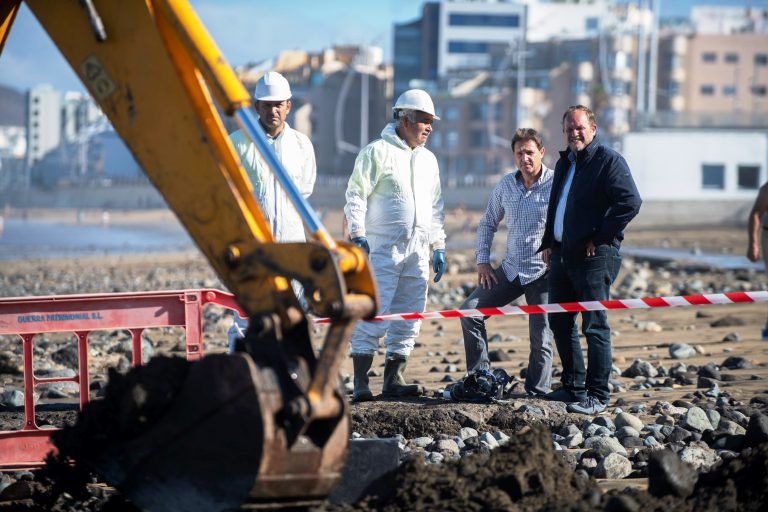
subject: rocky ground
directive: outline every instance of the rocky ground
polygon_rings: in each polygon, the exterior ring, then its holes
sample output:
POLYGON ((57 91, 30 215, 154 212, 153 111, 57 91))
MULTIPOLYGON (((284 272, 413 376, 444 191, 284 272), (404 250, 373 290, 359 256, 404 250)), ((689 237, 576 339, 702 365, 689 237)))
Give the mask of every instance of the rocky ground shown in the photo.
MULTIPOLYGON (((559 404, 520 397, 528 353, 527 318, 498 316, 487 321, 493 364, 515 376, 503 401, 493 404, 459 404, 442 399, 442 390, 464 374, 463 346, 458 320, 425 321, 407 375, 423 384, 429 393, 421 399, 354 404, 351 411, 353 437, 397 437, 402 459, 390 496, 371 496, 356 505, 324 505, 330 509, 539 510, 581 510, 708 509, 743 510, 764 508, 768 472, 768 416, 768 343, 759 339, 768 306, 755 304, 621 311, 610 313, 614 348, 613 396, 608 410, 595 418, 570 414, 559 404)), ((195 253, 138 257, 112 257, 73 261, 27 261, 6 263, 0 269, 0 288, 3 296, 222 287, 206 262, 195 253)), ((620 298, 768 289, 764 273, 708 269, 626 260, 613 292, 620 298)), ((52 504, 45 501, 52 488, 40 473, 8 472, 0 476, 0 510, 118 510, 131 508, 100 483, 89 483, 84 496, 62 495, 52 504)), ((741 253, 745 244, 743 230, 717 228, 628 232, 628 243, 639 246, 681 247, 708 252, 741 253)), ((21 349, 17 337, 2 336, 0 342, 0 431, 21 428, 21 349)), ((125 372, 130 366, 130 344, 127 332, 96 333, 89 343, 93 398, 103 394, 108 366, 125 372)), ((449 252, 449 275, 430 289, 429 310, 456 308, 475 285, 472 249, 449 252)), ((36 373, 40 376, 73 375, 77 362, 72 334, 40 335, 35 340, 36 373)), ((38 424, 60 426, 74 422, 77 413, 45 410, 75 400, 77 391, 65 383, 38 388, 38 424)), ((146 330, 143 345, 144 356, 183 355, 183 333, 179 329, 146 330)), ((210 306, 205 317, 206 351, 223 352, 230 313, 210 306)), ((475 213, 468 221, 451 218, 449 245, 471 244, 475 213)), ((377 392, 382 382, 383 355, 371 371, 372 388, 377 392)), ((351 361, 345 361, 346 385, 350 388, 351 361)), ((331 212, 324 221, 333 228, 339 219, 331 212)), ((558 359, 552 374, 557 382, 560 370, 558 359)))

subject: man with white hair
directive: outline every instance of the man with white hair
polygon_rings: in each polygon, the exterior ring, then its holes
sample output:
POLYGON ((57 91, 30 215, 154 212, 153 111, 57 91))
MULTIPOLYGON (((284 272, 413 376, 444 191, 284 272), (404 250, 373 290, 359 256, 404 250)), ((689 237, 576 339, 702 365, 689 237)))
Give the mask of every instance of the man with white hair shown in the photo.
MULTIPOLYGON (((431 246, 431 263, 436 274, 434 280, 439 281, 446 267, 443 201, 437 159, 425 146, 437 116, 429 94, 420 89, 411 89, 401 94, 394 106, 394 121, 385 126, 380 138, 363 148, 358 155, 347 187, 345 213, 351 241, 367 251, 377 281, 381 307, 380 314, 423 311, 426 305, 431 246)), ((394 397, 422 395, 424 389, 417 384, 406 385, 404 372, 420 328, 420 320, 391 322, 359 322, 351 337, 351 351, 354 368, 354 384, 353 401, 367 401, 373 398, 367 375, 382 336, 386 348, 383 395, 394 397)))
MULTIPOLYGON (((286 121, 291 108, 291 90, 288 81, 279 73, 270 71, 260 78, 254 89, 254 107, 259 117, 259 123, 278 158, 304 197, 309 197, 313 191, 316 177, 316 165, 313 145, 307 136, 291 128, 286 121)), ((254 194, 271 228, 274 238, 279 242, 300 242, 306 240, 303 223, 300 216, 257 148, 241 129, 230 135, 230 139, 246 171, 254 190, 254 194)), ((248 321, 236 315, 235 321, 228 332, 229 346, 232 351, 236 338, 244 336, 248 321)), ((293 285, 299 299, 303 301, 303 291, 298 283, 293 285)))

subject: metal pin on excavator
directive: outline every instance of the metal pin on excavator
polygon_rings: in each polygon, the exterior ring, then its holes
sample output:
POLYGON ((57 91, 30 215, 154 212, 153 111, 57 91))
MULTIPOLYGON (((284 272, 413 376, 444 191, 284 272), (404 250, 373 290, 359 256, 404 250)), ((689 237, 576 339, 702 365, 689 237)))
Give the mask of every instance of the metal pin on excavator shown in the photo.
MULTIPOLYGON (((72 66, 148 176, 252 321, 241 353, 206 357, 194 364, 182 389, 161 421, 142 436, 91 463, 104 477, 145 510, 224 510, 249 502, 251 507, 300 504, 328 495, 343 468, 349 435, 348 405, 338 386, 338 371, 351 330, 358 319, 372 317, 377 309, 377 290, 365 255, 358 247, 333 240, 275 157, 250 106, 248 94, 186 0, 109 1, 76 0, 27 0, 27 5, 72 66), (301 216, 313 242, 276 244, 218 115, 214 101, 221 111, 234 118, 257 146, 301 216), (310 342, 307 320, 289 284, 292 278, 302 283, 313 312, 332 320, 318 357, 310 342), (247 430, 248 443, 231 443, 233 422, 247 430)), ((0 50, 7 38, 21 0, 0 3, 0 50)))

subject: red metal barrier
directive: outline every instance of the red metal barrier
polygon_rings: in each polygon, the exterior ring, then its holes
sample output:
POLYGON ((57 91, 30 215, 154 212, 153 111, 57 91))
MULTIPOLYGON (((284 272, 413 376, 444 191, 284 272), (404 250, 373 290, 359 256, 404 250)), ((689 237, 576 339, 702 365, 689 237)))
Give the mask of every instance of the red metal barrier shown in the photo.
POLYGON ((131 333, 133 361, 134 366, 142 364, 141 339, 143 329, 172 326, 184 327, 186 334, 186 356, 189 361, 199 359, 203 354, 203 306, 211 303, 243 313, 231 294, 216 290, 202 289, 174 291, 31 297, 0 298, 0 335, 18 335, 21 339, 23 355, 24 405, 24 427, 17 431, 0 431, 0 470, 39 466, 48 452, 56 450, 49 440, 52 428, 41 429, 36 425, 34 391, 38 385, 59 382, 73 382, 79 385, 80 408, 89 402, 88 337, 93 330, 127 330, 131 333), (70 331, 76 335, 78 350, 78 373, 73 377, 39 378, 35 376, 33 368, 33 340, 36 334, 70 331))

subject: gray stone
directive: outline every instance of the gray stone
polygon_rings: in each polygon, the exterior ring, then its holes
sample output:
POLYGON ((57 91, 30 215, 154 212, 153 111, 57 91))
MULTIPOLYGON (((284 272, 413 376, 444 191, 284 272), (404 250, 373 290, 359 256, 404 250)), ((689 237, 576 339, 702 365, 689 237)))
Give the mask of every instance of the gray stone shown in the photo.
POLYGON ((508 443, 510 439, 510 437, 503 432, 499 431, 493 432, 493 436, 497 441, 500 446, 502 446, 508 443))
POLYGON ((719 425, 720 420, 721 416, 717 410, 713 409, 707 409, 705 412, 707 417, 712 425, 712 429, 716 429, 719 425))
POLYGON ((654 377, 658 375, 656 368, 650 363, 636 358, 632 363, 629 368, 622 372, 622 376, 632 378, 639 376, 648 377, 654 377))
POLYGON ((622 412, 616 416, 615 421, 616 428, 619 428, 627 426, 633 428, 634 430, 640 432, 643 428, 643 423, 640 419, 635 416, 631 414, 622 412))
POLYGON ((594 476, 598 478, 622 479, 628 476, 632 471, 632 464, 627 458, 617 453, 610 453, 599 462, 595 470, 594 476))
POLYGON ((584 439, 582 433, 577 431, 576 433, 566 437, 564 443, 567 448, 575 448, 581 445, 584 439))
POLYGON ((665 435, 667 442, 679 442, 688 440, 691 436, 691 432, 677 425, 670 428, 668 427, 664 427, 661 432, 665 435), (669 433, 664 430, 667 428, 669 428, 669 433))
POLYGON ((724 418, 721 418, 718 426, 718 430, 725 433, 732 435, 744 435, 746 432, 746 430, 735 422, 724 418))
POLYGON ((595 430, 594 435, 599 436, 605 437, 609 437, 613 435, 613 433, 609 428, 602 426, 600 426, 595 430))
POLYGON ((459 436, 462 440, 466 439, 470 437, 475 437, 479 435, 478 431, 476 429, 469 427, 464 427, 459 431, 459 436))
POLYGON ((452 439, 442 439, 434 442, 434 451, 436 451, 444 454, 446 453, 454 455, 459 455, 460 451, 458 444, 452 439))
POLYGON ((648 435, 643 441, 643 445, 646 446, 653 448, 662 446, 660 442, 652 435, 648 435))
POLYGON ((620 441, 626 437, 639 437, 640 435, 638 431, 634 428, 630 426, 623 426, 616 431, 616 438, 620 440, 620 441))
POLYGON ((712 425, 706 413, 700 408, 695 406, 688 409, 681 422, 682 426, 689 430, 700 433, 709 430, 713 429, 712 425))
POLYGON ((605 416, 597 416, 591 423, 605 427, 611 431, 615 431, 617 427, 614 423, 609 417, 605 416))
POLYGON ((698 372, 698 376, 712 379, 717 380, 721 380, 722 378, 721 373, 717 367, 714 363, 710 363, 701 367, 698 372))
POLYGON ((617 453, 626 457, 628 455, 626 450, 619 442, 616 438, 595 436, 586 439, 584 442, 584 447, 591 450, 602 458, 611 453, 617 453))
POLYGON ((445 458, 444 455, 438 452, 427 452, 425 458, 425 462, 431 464, 437 464, 443 462, 445 458))
POLYGON ((745 435, 745 447, 755 447, 768 441, 768 416, 760 413, 756 413, 749 417, 749 421, 745 435))
POLYGON ((696 350, 690 345, 683 343, 674 343, 670 345, 669 350, 670 356, 674 359, 687 359, 696 356, 696 350))
POLYGON ((637 436, 628 436, 621 439, 621 443, 626 449, 639 448, 644 446, 644 440, 637 436))
POLYGON ((661 497, 672 495, 684 498, 692 493, 698 477, 698 473, 692 466, 681 461, 675 453, 670 450, 656 450, 650 456, 648 470, 648 491, 652 496, 661 497))
POLYGON ((584 427, 583 434, 584 439, 589 438, 595 436, 597 431, 601 428, 601 426, 591 423, 584 427))
POLYGON ((661 414, 663 415, 659 415, 656 419, 656 424, 661 425, 667 425, 671 426, 675 424, 675 420, 673 416, 666 414, 661 414))
POLYGON ((565 437, 571 436, 577 433, 581 432, 577 426, 573 424, 568 424, 568 425, 563 428, 562 428, 560 433, 565 437))
POLYGON ((719 457, 715 451, 707 446, 705 443, 697 441, 686 447, 680 452, 680 457, 682 461, 690 464, 698 470, 709 470, 715 463, 719 461, 719 457))
POLYGON ((8 407, 22 407, 24 404, 24 394, 21 390, 12 389, 4 392, 0 395, 0 405, 4 405, 8 407))
POLYGON ((582 457, 579 462, 579 464, 581 467, 589 470, 597 467, 598 463, 596 459, 591 457, 582 457))
POLYGON ((730 369, 750 369, 755 367, 750 361, 743 357, 735 356, 727 357, 721 365, 722 367, 730 369))
POLYGON ((737 317, 730 315, 726 316, 721 318, 710 323, 710 327, 724 327, 739 326, 746 325, 744 318, 737 317))
POLYGON ((480 437, 480 441, 485 444, 491 449, 499 448, 497 447, 499 446, 498 442, 493 435, 488 432, 484 432, 480 437))
POLYGON ((703 394, 706 396, 712 398, 717 398, 721 394, 721 390, 720 390, 718 385, 715 381, 712 386, 709 388, 710 389, 703 394))

